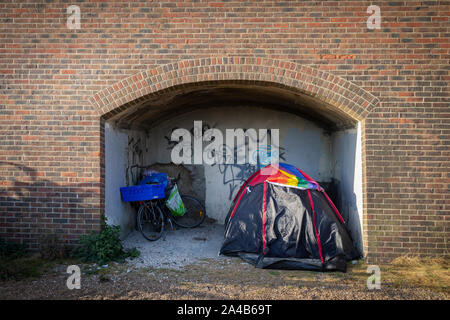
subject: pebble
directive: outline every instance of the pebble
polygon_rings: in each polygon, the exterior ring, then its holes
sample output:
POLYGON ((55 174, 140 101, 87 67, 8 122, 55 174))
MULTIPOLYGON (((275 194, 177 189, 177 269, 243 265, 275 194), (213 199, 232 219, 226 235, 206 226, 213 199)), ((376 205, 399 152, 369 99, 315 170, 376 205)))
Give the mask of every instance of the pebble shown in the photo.
POLYGON ((126 260, 132 265, 139 268, 145 267, 162 268, 178 269, 184 266, 192 264, 201 259, 225 259, 221 256, 217 258, 217 253, 221 246, 223 238, 223 230, 224 226, 215 224, 204 223, 201 228, 187 229, 181 228, 174 231, 169 231, 165 233, 165 241, 160 240, 152 242, 146 240, 139 232, 133 231, 123 242, 125 248, 140 248, 141 255, 138 259, 130 260, 126 260), (195 237, 209 239, 206 241, 201 241, 191 240, 195 237))

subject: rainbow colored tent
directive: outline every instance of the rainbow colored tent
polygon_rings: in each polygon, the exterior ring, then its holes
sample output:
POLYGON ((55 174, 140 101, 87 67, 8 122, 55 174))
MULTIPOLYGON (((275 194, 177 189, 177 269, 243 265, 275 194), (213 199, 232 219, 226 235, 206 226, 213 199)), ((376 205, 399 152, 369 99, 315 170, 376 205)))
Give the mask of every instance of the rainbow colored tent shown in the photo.
POLYGON ((346 262, 359 257, 342 217, 327 194, 313 179, 297 168, 288 164, 281 163, 276 165, 270 165, 254 173, 241 187, 233 201, 232 205, 226 219, 225 235, 220 254, 238 256, 259 268, 325 270, 335 270, 346 271, 346 262))

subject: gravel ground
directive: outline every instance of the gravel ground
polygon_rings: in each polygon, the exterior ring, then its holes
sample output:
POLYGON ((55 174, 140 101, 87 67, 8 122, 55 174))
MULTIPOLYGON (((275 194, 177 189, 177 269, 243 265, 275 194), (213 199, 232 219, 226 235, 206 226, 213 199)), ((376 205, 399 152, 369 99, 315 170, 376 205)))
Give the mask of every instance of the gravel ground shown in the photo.
POLYGON ((66 266, 55 268, 53 272, 36 279, 0 282, 0 299, 79 299, 83 300, 124 299, 159 299, 166 300, 189 299, 261 299, 265 300, 280 299, 308 300, 323 299, 340 300, 366 299, 370 300, 385 299, 391 300, 400 299, 438 299, 449 300, 449 292, 418 286, 400 285, 382 280, 381 290, 368 290, 366 286, 367 274, 364 265, 355 265, 346 273, 327 273, 293 270, 282 271, 258 269, 236 258, 216 260, 206 259, 178 269, 152 268, 141 268, 131 269, 129 264, 117 264, 113 263, 94 274, 86 272, 92 266, 82 266, 81 290, 69 290, 66 286, 67 277, 66 266))
POLYGON ((163 238, 154 242, 146 241, 139 232, 132 232, 124 241, 125 247, 137 247, 141 252, 140 258, 123 263, 113 263, 103 266, 85 264, 79 265, 81 269, 81 290, 69 290, 66 285, 67 277, 67 263, 54 266, 52 270, 39 277, 16 281, 12 280, 0 281, 0 299, 164 299, 337 299, 437 299, 450 300, 450 294, 446 278, 439 282, 441 285, 433 287, 420 282, 413 283, 407 280, 398 273, 399 269, 390 265, 380 266, 382 273, 381 290, 368 290, 366 283, 368 276, 367 265, 360 261, 356 264, 349 264, 347 273, 333 272, 324 273, 300 270, 269 270, 256 268, 238 258, 218 256, 223 236, 223 226, 206 223, 195 229, 182 229, 166 232, 163 238))
POLYGON ((159 240, 151 242, 147 240, 137 231, 132 232, 124 241, 124 247, 129 248, 136 247, 141 253, 140 257, 128 262, 133 266, 139 268, 145 267, 178 269, 181 267, 192 264, 202 259, 227 259, 221 255, 219 258, 218 254, 223 238, 224 226, 205 222, 201 226, 191 229, 180 228, 172 231, 165 232, 159 240))

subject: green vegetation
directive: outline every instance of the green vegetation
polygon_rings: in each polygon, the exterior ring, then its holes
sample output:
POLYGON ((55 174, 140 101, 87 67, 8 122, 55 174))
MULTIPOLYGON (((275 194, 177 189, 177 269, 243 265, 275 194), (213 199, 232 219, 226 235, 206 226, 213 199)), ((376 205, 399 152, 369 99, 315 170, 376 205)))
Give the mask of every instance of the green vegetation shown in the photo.
POLYGON ((102 227, 99 233, 92 232, 88 235, 80 236, 80 246, 72 252, 72 257, 78 258, 85 262, 93 262, 99 264, 104 264, 113 261, 123 262, 127 258, 137 258, 141 253, 135 248, 124 250, 122 243, 119 238, 120 232, 120 226, 111 226, 106 223, 106 218, 102 215, 102 227))
POLYGON ((22 266, 19 262, 19 267, 16 262, 21 261, 27 259, 24 257, 28 256, 26 244, 20 243, 10 242, 0 238, 0 279, 15 279, 22 278, 23 275, 35 274, 37 271, 34 265, 26 263, 22 266))
POLYGON ((391 283, 396 287, 411 286, 418 286, 431 289, 435 291, 444 291, 448 292, 450 288, 450 260, 446 257, 433 258, 431 257, 423 257, 406 255, 394 259, 390 264, 385 267, 385 271, 384 280, 391 283))
POLYGON ((6 241, 4 239, 0 238, 0 259, 3 260, 10 260, 26 256, 27 254, 27 248, 26 244, 6 241))
POLYGON ((70 249, 62 239, 57 234, 53 233, 41 235, 39 249, 40 257, 45 260, 51 261, 57 259, 63 259, 68 257, 70 253, 70 249))
POLYGON ((51 269, 57 262, 53 261, 44 260, 38 256, 32 256, 28 255, 28 256, 10 260, 0 260, 0 280, 19 280, 27 278, 32 278, 39 277, 44 274, 48 273, 51 269))
MULTIPOLYGON (((67 259, 65 259, 54 251, 55 246, 46 244, 44 240, 44 246, 41 246, 40 250, 40 254, 30 254, 27 249, 27 245, 23 243, 10 242, 0 238, 0 280, 21 280, 21 279, 38 277, 50 271, 52 267, 58 264, 67 263, 67 259), (49 252, 54 252, 55 254, 48 255, 49 252)), ((51 241, 51 245, 56 242, 51 241)), ((55 237, 52 235, 48 237, 55 237)))
MULTIPOLYGON (((27 251, 27 245, 23 244, 6 241, 0 238, 0 280, 19 280, 27 278, 38 277, 46 273, 50 272, 52 268, 59 264, 79 264, 80 260, 84 262, 103 264, 113 261, 122 262, 128 257, 133 258, 137 257, 141 254, 135 247, 125 251, 119 237, 120 231, 120 227, 116 226, 110 226, 106 224, 106 219, 103 215, 102 220, 102 230, 98 233, 93 233, 80 237, 80 246, 76 248, 70 253, 68 247, 54 234, 49 234, 41 236, 39 252, 32 255, 27 251)), ((101 281, 106 281, 106 276, 103 276, 101 281)))

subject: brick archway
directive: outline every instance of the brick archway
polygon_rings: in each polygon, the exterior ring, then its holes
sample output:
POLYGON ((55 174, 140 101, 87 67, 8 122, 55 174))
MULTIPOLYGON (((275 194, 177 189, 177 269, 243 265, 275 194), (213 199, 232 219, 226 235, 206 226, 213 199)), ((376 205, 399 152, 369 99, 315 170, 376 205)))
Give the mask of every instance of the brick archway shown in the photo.
POLYGON ((291 88, 301 93, 308 95, 345 113, 350 117, 359 121, 363 120, 379 102, 377 98, 362 88, 342 78, 320 70, 292 62, 272 59, 243 57, 213 57, 180 61, 142 71, 126 78, 94 94, 89 100, 100 116, 106 118, 131 106, 147 96, 160 94, 179 86, 212 81, 231 81, 266 82, 276 85, 291 88))
MULTIPOLYGON (((89 99, 93 108, 98 114, 103 132, 103 126, 106 120, 146 101, 157 98, 184 88, 200 87, 210 83, 221 84, 238 84, 276 87, 286 89, 312 98, 316 101, 327 106, 328 110, 337 112, 361 123, 362 163, 363 223, 362 227, 364 252, 368 253, 367 200, 366 186, 365 141, 365 131, 364 120, 379 103, 378 98, 360 87, 338 76, 308 66, 304 66, 293 62, 261 58, 239 57, 211 57, 176 62, 142 71, 111 85, 96 93, 89 99)), ((100 134, 101 199, 100 200, 102 211, 105 207, 105 172, 104 134, 100 134)))

